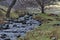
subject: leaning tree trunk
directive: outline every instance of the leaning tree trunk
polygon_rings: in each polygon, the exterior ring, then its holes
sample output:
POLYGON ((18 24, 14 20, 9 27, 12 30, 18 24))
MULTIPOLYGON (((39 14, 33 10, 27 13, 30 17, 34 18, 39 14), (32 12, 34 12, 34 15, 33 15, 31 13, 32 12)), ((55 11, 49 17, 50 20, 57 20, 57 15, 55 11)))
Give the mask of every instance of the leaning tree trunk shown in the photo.
POLYGON ((17 0, 13 0, 7 11, 6 17, 9 18, 10 16, 10 12, 13 6, 15 5, 16 1, 17 0))

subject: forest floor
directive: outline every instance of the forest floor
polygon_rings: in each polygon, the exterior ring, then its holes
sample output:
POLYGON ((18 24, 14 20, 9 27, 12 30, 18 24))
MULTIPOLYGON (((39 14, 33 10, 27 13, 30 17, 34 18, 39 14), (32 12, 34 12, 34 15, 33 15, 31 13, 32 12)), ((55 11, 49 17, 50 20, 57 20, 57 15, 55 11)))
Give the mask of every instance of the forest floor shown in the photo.
POLYGON ((59 40, 60 40, 60 14, 56 15, 58 14, 39 14, 35 16, 32 17, 34 18, 42 21, 42 25, 37 28, 36 27, 33 31, 27 32, 25 37, 23 38, 19 37, 21 38, 18 38, 18 40, 52 40, 53 38, 54 37, 59 40))

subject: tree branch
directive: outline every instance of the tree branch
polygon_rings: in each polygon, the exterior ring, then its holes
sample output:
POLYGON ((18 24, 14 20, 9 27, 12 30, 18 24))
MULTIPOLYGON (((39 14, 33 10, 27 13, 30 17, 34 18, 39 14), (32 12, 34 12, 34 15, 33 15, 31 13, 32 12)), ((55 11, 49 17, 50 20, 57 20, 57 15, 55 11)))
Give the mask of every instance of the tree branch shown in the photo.
POLYGON ((7 11, 2 8, 0 8, 0 10, 4 11, 5 12, 7 11))

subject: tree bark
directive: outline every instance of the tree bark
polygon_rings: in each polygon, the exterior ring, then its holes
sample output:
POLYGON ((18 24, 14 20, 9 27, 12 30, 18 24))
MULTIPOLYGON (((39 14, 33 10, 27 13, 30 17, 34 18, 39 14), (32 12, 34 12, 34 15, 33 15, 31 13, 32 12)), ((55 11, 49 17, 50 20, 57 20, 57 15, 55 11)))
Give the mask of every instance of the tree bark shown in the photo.
POLYGON ((41 13, 46 13, 44 12, 45 10, 44 9, 45 5, 44 4, 44 0, 42 0, 41 3, 41 13))
POLYGON ((9 18, 10 16, 10 12, 14 5, 15 5, 16 1, 17 0, 13 0, 11 4, 7 10, 7 12, 6 17, 9 18))
POLYGON ((44 5, 41 5, 41 13, 45 13, 44 10, 44 5))

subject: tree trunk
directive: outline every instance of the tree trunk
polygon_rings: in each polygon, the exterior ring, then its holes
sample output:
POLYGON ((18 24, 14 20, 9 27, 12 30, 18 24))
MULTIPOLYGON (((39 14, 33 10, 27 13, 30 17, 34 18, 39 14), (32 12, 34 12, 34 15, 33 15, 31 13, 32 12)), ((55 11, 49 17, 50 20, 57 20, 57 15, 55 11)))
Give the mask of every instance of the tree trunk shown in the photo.
POLYGON ((44 10, 44 5, 42 5, 41 8, 41 13, 45 13, 44 10))
POLYGON ((6 17, 9 18, 10 16, 10 12, 13 6, 15 5, 16 1, 17 0, 13 0, 7 11, 6 17))
POLYGON ((41 13, 46 13, 44 12, 45 10, 44 9, 45 5, 44 4, 44 0, 42 0, 41 3, 41 13))

